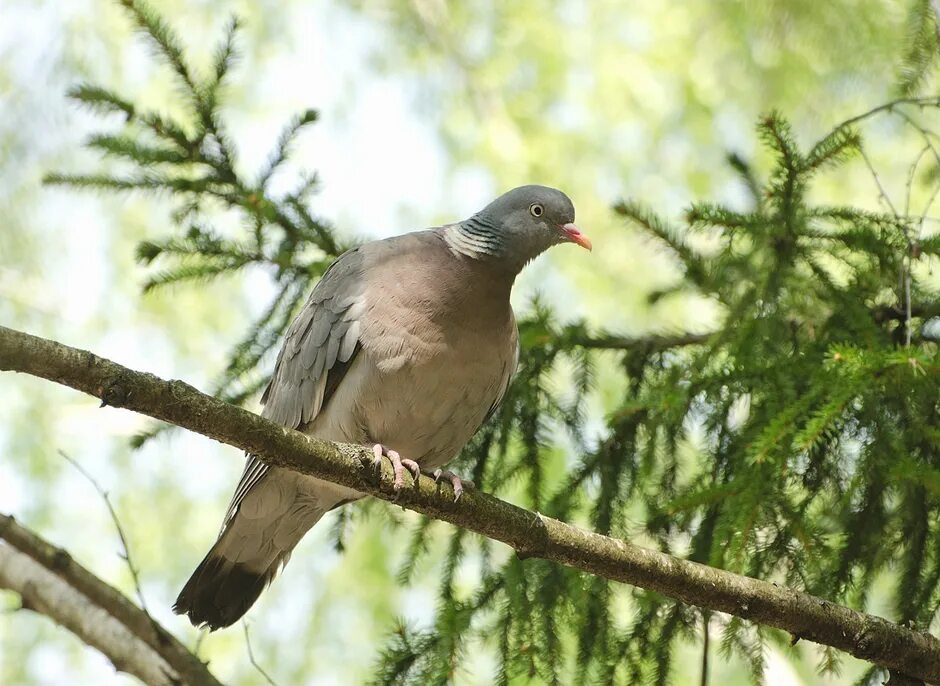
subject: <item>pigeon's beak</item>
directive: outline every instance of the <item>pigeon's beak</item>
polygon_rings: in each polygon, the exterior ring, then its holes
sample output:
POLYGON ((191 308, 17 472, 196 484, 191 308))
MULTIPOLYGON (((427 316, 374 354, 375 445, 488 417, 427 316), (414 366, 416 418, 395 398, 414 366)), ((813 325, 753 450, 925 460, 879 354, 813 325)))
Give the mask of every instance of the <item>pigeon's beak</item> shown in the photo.
POLYGON ((573 223, 568 223, 561 226, 562 233, 567 241, 574 243, 590 251, 592 250, 592 244, 589 238, 581 232, 581 230, 573 223))

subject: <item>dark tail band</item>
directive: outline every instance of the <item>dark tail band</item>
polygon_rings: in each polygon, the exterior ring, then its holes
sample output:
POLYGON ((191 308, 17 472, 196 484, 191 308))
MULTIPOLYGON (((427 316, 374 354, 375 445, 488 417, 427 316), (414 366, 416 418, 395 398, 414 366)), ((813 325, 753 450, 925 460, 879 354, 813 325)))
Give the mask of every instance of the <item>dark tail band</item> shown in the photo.
POLYGON ((262 573, 249 570, 244 564, 227 561, 212 550, 197 568, 180 593, 172 609, 178 614, 187 615, 194 625, 214 630, 232 625, 246 613, 274 577, 281 563, 277 561, 262 573))

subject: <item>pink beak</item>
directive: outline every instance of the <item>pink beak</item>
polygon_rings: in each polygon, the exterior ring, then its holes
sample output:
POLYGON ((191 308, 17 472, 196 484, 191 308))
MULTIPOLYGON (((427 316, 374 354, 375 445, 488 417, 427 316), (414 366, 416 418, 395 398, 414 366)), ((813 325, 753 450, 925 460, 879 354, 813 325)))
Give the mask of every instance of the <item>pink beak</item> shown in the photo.
POLYGON ((574 223, 568 223, 560 227, 567 240, 580 246, 590 251, 592 250, 592 244, 589 238, 584 234, 580 230, 574 223))

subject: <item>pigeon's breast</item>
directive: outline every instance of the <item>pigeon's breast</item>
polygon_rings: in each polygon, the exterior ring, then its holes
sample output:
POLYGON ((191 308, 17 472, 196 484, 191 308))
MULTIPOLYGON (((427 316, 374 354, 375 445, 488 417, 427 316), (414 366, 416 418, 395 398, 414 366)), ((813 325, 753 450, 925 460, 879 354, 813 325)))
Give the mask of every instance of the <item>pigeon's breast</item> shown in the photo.
POLYGON ((508 303, 498 316, 480 316, 480 312, 453 312, 454 316, 439 317, 440 306, 432 302, 397 303, 392 298, 362 315, 360 350, 335 394, 311 428, 311 433, 332 440, 383 444, 420 463, 424 469, 434 469, 455 457, 482 423, 513 370, 515 324, 508 303))
POLYGON ((372 367, 358 398, 359 418, 370 440, 382 443, 417 461, 426 469, 433 469, 454 458, 481 425, 489 409, 500 393, 510 372, 515 350, 510 349, 511 337, 502 328, 515 325, 510 321, 497 328, 473 326, 473 322, 459 322, 448 329, 428 323, 419 331, 403 331, 395 348, 363 351, 364 362, 372 367))
POLYGON ((440 239, 432 234, 418 234, 390 245, 390 252, 376 257, 363 265, 364 288, 354 310, 359 327, 359 350, 334 395, 310 429, 312 433, 330 440, 383 444, 420 463, 424 469, 434 469, 454 457, 477 430, 503 390, 515 364, 515 323, 509 301, 510 280, 499 275, 478 273, 479 264, 454 258, 440 239))

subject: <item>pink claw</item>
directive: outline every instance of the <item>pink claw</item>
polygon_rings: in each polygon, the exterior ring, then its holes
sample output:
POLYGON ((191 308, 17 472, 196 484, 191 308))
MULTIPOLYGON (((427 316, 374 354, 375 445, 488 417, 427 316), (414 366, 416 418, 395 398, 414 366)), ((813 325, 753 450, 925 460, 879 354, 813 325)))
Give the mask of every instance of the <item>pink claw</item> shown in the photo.
POLYGON ((373 465, 376 470, 381 470, 381 464, 383 456, 388 458, 393 469, 394 477, 393 488, 397 491, 401 489, 404 485, 403 476, 404 470, 408 469, 416 482, 420 474, 420 466, 414 461, 407 458, 401 459, 399 453, 380 444, 375 444, 372 448, 374 457, 373 461, 373 465))
POLYGON ((437 469, 433 474, 436 483, 443 477, 451 483, 455 494, 455 498, 454 502, 457 502, 464 491, 464 487, 473 488, 474 486, 473 482, 468 480, 464 481, 456 474, 448 470, 437 469))

